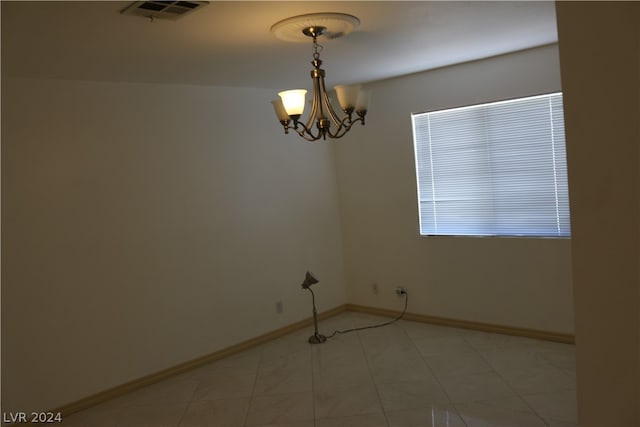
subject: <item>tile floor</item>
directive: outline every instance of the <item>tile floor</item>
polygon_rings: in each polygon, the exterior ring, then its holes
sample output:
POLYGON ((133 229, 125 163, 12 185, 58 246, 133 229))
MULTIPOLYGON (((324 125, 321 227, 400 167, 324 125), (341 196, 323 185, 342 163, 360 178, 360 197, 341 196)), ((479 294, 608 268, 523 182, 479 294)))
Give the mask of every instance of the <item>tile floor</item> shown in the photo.
MULTIPOLYGON (((319 345, 308 345, 307 340, 312 328, 303 330, 169 379, 70 416, 63 421, 63 426, 108 427, 284 426, 293 427, 463 426, 560 427, 576 427, 575 366, 575 347, 568 345, 401 320, 391 325, 336 336, 319 345)), ((347 312, 319 323, 320 332, 328 335, 336 329, 345 329, 384 322, 390 319, 358 313, 347 312)))

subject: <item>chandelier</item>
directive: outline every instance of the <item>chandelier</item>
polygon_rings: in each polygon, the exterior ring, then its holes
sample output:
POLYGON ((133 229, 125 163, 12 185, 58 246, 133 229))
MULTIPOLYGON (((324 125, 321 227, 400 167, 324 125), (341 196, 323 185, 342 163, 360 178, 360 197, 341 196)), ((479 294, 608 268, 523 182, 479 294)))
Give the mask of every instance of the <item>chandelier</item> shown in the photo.
POLYGON ((361 89, 361 85, 339 85, 334 87, 339 106, 345 115, 338 114, 332 105, 332 100, 325 87, 325 71, 321 68, 320 52, 323 48, 316 40, 321 36, 331 39, 348 34, 360 23, 355 16, 338 13, 315 13, 288 18, 273 25, 271 31, 278 38, 289 41, 312 40, 313 54, 311 76, 313 83, 313 93, 311 101, 311 111, 305 124, 300 120, 305 108, 307 89, 296 89, 279 92, 280 99, 271 101, 278 119, 284 128, 285 135, 292 130, 307 141, 326 140, 327 136, 334 139, 343 137, 355 123, 365 124, 369 92, 361 89))

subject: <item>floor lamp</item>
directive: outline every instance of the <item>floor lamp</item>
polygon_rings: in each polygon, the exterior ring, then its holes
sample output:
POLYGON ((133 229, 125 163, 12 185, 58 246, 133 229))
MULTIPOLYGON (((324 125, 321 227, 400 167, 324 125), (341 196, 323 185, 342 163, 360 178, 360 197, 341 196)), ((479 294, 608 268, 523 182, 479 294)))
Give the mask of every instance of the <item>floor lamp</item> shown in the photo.
POLYGON ((319 282, 313 275, 311 272, 307 271, 304 280, 302 284, 302 288, 310 291, 312 296, 313 313, 314 329, 314 334, 307 340, 311 344, 317 344, 325 342, 327 339, 326 337, 318 332, 317 313, 315 302, 315 296, 310 286, 319 282))

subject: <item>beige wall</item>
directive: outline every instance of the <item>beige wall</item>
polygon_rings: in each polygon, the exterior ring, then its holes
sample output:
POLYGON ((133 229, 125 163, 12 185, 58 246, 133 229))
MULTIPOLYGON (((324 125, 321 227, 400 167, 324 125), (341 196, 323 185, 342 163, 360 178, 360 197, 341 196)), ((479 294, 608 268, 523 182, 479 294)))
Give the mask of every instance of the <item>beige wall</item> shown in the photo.
POLYGON ((576 323, 578 406, 581 426, 636 426, 640 424, 639 387, 640 340, 639 317, 639 206, 640 198, 638 180, 639 152, 639 56, 640 3, 595 2, 589 3, 558 2, 557 10, 562 79, 565 96, 565 114, 573 238, 573 265, 576 323))
POLYGON ((372 96, 370 116, 366 127, 353 131, 355 140, 337 146, 336 156, 343 230, 343 240, 347 282, 350 301, 358 304, 393 309, 401 309, 401 300, 390 297, 397 285, 409 289, 409 312, 480 322, 573 334, 573 323, 570 239, 419 237, 414 158, 411 125, 411 113, 557 91, 561 90, 557 46, 548 46, 531 50, 371 84, 372 96), (380 290, 377 295, 372 292, 372 283, 377 283, 380 290))
POLYGON ((284 137, 269 104, 273 91, 243 89, 2 79, 2 410, 46 410, 226 347, 311 316, 310 296, 299 287, 308 268, 322 281, 317 303, 321 311, 345 303, 336 184, 330 144, 304 144, 294 137, 284 137), (283 301, 284 314, 276 314, 275 302, 283 301))
POLYGON ((272 90, 2 79, 2 310, 3 410, 46 410, 217 350, 309 316, 309 296, 297 287, 308 268, 321 279, 322 292, 317 293, 320 310, 347 302, 394 309, 402 308, 391 292, 397 284, 409 288, 411 312, 512 326, 573 333, 573 320, 569 240, 539 239, 419 238, 410 112, 560 90, 557 47, 546 47, 375 84, 369 123, 336 143, 305 144, 293 136, 283 136, 269 106, 272 90), (284 302, 284 315, 274 313, 277 300, 284 302), (379 284, 379 295, 371 293, 371 283, 379 284), (242 117, 253 117, 250 127, 242 117))

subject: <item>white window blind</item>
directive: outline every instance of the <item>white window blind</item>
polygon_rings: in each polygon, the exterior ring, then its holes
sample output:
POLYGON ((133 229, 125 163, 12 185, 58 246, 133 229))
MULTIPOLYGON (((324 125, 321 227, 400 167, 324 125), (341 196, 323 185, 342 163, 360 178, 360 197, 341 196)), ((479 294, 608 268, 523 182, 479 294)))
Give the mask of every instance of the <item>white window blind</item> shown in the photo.
POLYGON ((562 93, 538 96, 412 115, 418 190, 420 235, 477 235, 561 237, 570 235, 570 225, 562 93))

